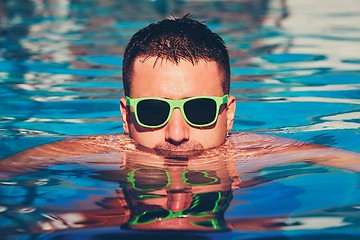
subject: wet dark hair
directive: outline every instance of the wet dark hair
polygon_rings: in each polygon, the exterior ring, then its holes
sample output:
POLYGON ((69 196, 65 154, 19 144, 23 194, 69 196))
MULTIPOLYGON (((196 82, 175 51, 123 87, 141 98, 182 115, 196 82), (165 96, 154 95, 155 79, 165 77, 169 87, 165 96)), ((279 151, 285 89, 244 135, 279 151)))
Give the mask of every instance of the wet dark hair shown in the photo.
POLYGON ((222 87, 225 94, 229 93, 230 83, 230 65, 228 52, 224 43, 220 36, 210 30, 207 26, 200 22, 192 19, 187 15, 181 18, 167 19, 151 24, 135 33, 131 39, 125 50, 123 62, 123 78, 124 92, 126 96, 130 96, 131 88, 131 82, 133 71, 133 66, 136 58, 141 57, 145 60, 151 57, 155 57, 159 60, 168 60, 177 65, 181 60, 189 61, 194 65, 202 59, 209 62, 213 61, 217 63, 220 75, 223 79, 222 87))

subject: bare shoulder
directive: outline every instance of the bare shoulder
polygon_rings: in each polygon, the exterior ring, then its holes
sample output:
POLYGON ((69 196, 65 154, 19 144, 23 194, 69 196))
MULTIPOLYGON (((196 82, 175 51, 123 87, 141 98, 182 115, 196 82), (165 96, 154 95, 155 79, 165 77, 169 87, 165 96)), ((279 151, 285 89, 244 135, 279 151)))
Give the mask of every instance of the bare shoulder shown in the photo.
MULTIPOLYGON (((233 148, 236 153, 247 154, 261 154, 273 152, 280 152, 303 148, 309 146, 309 143, 307 143, 287 138, 284 138, 270 135, 260 134, 245 132, 235 133, 230 135, 227 140, 228 144, 233 148)), ((311 146, 315 147, 315 145, 311 146)), ((321 146, 316 146, 317 147, 321 146)))
POLYGON ((1 175, 7 176, 16 175, 26 172, 30 172, 39 167, 45 167, 58 164, 74 162, 74 163, 87 162, 90 157, 93 158, 96 154, 100 158, 109 162, 118 162, 121 157, 121 153, 127 151, 132 151, 136 148, 134 142, 126 135, 119 134, 117 135, 104 135, 75 138, 71 138, 46 144, 42 145, 19 152, 0 160, 0 178, 5 178, 1 175))
POLYGON ((81 145, 94 147, 95 149, 99 148, 100 149, 109 148, 107 149, 112 149, 116 151, 129 150, 134 150, 136 149, 136 145, 135 143, 128 135, 124 134, 116 134, 112 135, 100 135, 77 138, 69 139, 64 141, 64 144, 72 146, 80 144, 81 145))
POLYGON ((232 146, 232 150, 236 157, 237 167, 245 171, 255 171, 266 167, 297 162, 305 162, 333 167, 341 168, 354 171, 360 171, 360 154, 356 152, 353 152, 338 148, 291 139, 267 135, 251 133, 237 133, 230 136, 227 144, 232 146))
POLYGON ((112 152, 120 152, 124 150, 131 150, 135 149, 135 144, 133 140, 127 135, 123 134, 115 134, 111 135, 98 135, 82 137, 74 137, 65 139, 61 141, 51 143, 39 146, 28 150, 34 152, 41 150, 48 150, 50 149, 56 153, 61 155, 61 153, 65 151, 68 154, 89 154, 103 153, 107 151, 112 152))

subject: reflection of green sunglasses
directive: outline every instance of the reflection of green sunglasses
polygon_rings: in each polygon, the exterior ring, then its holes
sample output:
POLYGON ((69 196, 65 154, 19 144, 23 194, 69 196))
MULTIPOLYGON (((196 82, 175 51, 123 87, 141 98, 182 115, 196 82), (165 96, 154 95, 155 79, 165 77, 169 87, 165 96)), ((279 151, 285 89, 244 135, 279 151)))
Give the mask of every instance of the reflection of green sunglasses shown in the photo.
POLYGON ((158 220, 164 220, 174 218, 199 217, 200 218, 208 217, 210 219, 199 222, 194 222, 191 224, 195 226, 206 227, 210 227, 214 229, 219 229, 219 230, 224 228, 223 224, 219 224, 217 213, 225 211, 232 197, 231 191, 226 194, 219 191, 215 191, 217 192, 212 192, 193 194, 193 198, 192 205, 187 209, 178 212, 174 212, 168 209, 163 209, 163 208, 144 211, 144 212, 138 215, 135 219, 130 222, 130 224, 146 224, 151 223, 158 220), (220 200, 225 196, 224 202, 220 200))
POLYGON ((201 96, 188 98, 177 100, 173 100, 161 98, 154 98, 150 97, 142 98, 134 98, 126 97, 126 104, 134 109, 135 116, 138 123, 140 126, 148 128, 159 128, 165 125, 170 119, 174 108, 179 108, 185 121, 190 125, 194 127, 205 127, 210 126, 216 122, 220 106, 228 102, 228 96, 227 94, 221 97, 215 96, 201 96))
MULTIPOLYGON (((138 168, 128 173, 127 181, 132 184, 132 188, 138 191, 151 191, 166 188, 170 185, 171 181, 170 175, 166 169, 150 168, 138 168)), ((211 176, 209 172, 203 171, 186 170, 181 173, 182 181, 185 184, 189 186, 202 186, 216 184, 220 182, 220 181, 217 177, 211 176)))

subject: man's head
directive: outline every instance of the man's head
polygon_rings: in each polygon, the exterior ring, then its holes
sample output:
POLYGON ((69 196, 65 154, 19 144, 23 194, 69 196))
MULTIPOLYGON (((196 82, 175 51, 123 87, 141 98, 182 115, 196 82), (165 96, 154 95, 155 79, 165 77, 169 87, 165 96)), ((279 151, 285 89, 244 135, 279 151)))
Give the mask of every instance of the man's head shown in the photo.
POLYGON ((190 18, 187 15, 179 19, 166 19, 157 23, 151 24, 134 34, 126 48, 124 55, 123 66, 123 75, 124 91, 126 96, 130 96, 131 92, 132 76, 134 71, 133 66, 137 57, 144 61, 149 58, 155 57, 158 63, 165 60, 177 65, 181 60, 195 64, 202 60, 209 62, 213 61, 218 65, 219 71, 223 79, 222 86, 224 93, 228 94, 230 86, 230 68, 228 52, 223 41, 218 35, 214 33, 205 25, 197 21, 190 18))
POLYGON ((230 82, 230 75, 229 56, 223 41, 219 36, 211 31, 203 24, 186 16, 179 19, 167 19, 142 29, 135 34, 130 41, 125 51, 123 65, 123 78, 125 94, 129 99, 121 98, 121 109, 125 133, 129 132, 131 137, 141 145, 169 153, 174 156, 180 156, 198 152, 205 148, 215 147, 223 143, 227 132, 231 129, 233 121, 235 108, 235 98, 223 96, 229 94, 230 82), (172 102, 170 110, 164 110, 170 106, 165 103, 147 99, 140 103, 139 98, 161 98, 169 100, 179 100, 207 95, 210 99, 189 101, 182 106, 182 102, 172 102), (218 102, 216 105, 214 99, 218 102), (212 109, 216 109, 215 113, 212 109))

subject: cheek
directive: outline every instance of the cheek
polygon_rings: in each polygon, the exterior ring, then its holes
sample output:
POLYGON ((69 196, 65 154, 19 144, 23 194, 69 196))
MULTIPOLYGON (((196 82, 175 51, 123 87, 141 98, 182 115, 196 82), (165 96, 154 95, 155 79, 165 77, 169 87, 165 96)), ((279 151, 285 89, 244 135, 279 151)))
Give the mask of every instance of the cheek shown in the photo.
POLYGON ((141 128, 140 126, 135 123, 134 123, 130 125, 129 130, 130 135, 135 141, 141 145, 146 147, 153 148, 159 143, 164 141, 164 136, 165 134, 161 131, 163 130, 150 130, 141 128))
POLYGON ((205 129, 192 129, 191 136, 191 140, 197 141, 198 142, 202 144, 204 148, 210 148, 218 146, 222 144, 225 140, 227 132, 227 127, 226 129, 227 123, 226 114, 222 113, 223 114, 220 114, 216 123, 216 125, 211 128, 205 129))

